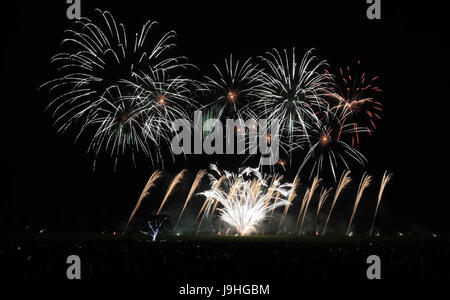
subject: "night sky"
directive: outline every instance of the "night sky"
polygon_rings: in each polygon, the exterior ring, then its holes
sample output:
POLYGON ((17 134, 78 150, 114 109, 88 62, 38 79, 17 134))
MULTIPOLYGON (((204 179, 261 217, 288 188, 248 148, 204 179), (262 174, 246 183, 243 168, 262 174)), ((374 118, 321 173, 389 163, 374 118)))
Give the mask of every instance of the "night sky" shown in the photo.
MULTIPOLYGON (((450 207, 447 189, 448 135, 447 131, 448 109, 448 46, 445 38, 442 2, 424 1, 382 1, 382 20, 367 20, 365 1, 298 1, 254 2, 243 7, 243 1, 191 3, 176 4, 171 1, 121 1, 82 1, 82 16, 93 17, 95 8, 109 11, 132 32, 138 29, 147 19, 160 21, 159 33, 172 29, 177 32, 177 53, 184 55, 200 68, 199 74, 212 74, 212 63, 222 64, 225 57, 232 53, 237 57, 258 56, 273 48, 296 48, 299 54, 312 47, 316 48, 319 56, 335 66, 353 65, 360 59, 364 70, 371 74, 380 76, 379 85, 384 91, 380 97, 384 110, 376 132, 371 138, 364 139, 361 148, 369 162, 364 169, 375 176, 377 186, 385 169, 394 172, 394 178, 383 200, 383 217, 399 228, 430 231, 447 232, 450 221, 447 215, 450 207)), ((44 110, 50 99, 46 91, 38 91, 39 86, 56 75, 55 68, 49 64, 50 58, 59 51, 64 29, 70 28, 71 21, 66 18, 67 5, 64 0, 53 1, 15 1, 7 5, 2 3, 2 68, 1 110, 3 118, 1 166, 5 174, 0 205, 1 226, 18 231, 28 225, 38 227, 57 227, 61 219, 75 220, 77 215, 84 215, 113 224, 124 221, 114 217, 129 213, 153 169, 143 158, 135 168, 129 164, 122 164, 114 173, 112 160, 101 159, 94 173, 92 156, 86 154, 87 144, 82 140, 74 145, 74 134, 59 135, 52 126, 51 113, 44 110)), ((170 172, 177 172, 186 167, 193 171, 210 163, 208 156, 201 156, 167 167, 170 172)), ((229 168, 237 167, 239 158, 232 158, 226 163, 229 168)))

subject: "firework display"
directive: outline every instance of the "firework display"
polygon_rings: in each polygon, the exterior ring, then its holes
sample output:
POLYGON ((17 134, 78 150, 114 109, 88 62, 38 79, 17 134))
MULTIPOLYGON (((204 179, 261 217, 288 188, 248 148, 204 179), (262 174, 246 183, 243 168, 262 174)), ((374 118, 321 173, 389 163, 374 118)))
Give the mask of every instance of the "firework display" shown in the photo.
MULTIPOLYGON (((370 136, 376 129, 375 121, 381 118, 382 105, 375 97, 382 91, 376 84, 377 76, 371 77, 360 70, 360 60, 354 72, 350 67, 341 68, 334 74, 328 62, 318 57, 316 49, 309 49, 302 57, 295 48, 279 50, 274 49, 257 58, 237 59, 230 53, 223 66, 213 64, 215 74, 199 76, 204 78, 203 83, 186 75, 200 72, 184 56, 173 56, 175 32, 170 31, 160 37, 156 36, 153 29, 157 23, 149 21, 132 38, 123 24, 117 22, 110 13, 97 10, 99 17, 95 22, 85 18, 76 21, 72 29, 66 31, 66 36, 62 43, 63 51, 52 58, 51 62, 57 65, 57 78, 49 81, 43 85, 53 97, 48 107, 53 111, 54 123, 61 133, 76 127, 76 140, 85 133, 89 138, 88 151, 95 153, 94 166, 98 155, 104 152, 113 158, 115 170, 119 157, 131 154, 134 163, 137 154, 143 154, 153 167, 164 170, 166 157, 176 158, 170 143, 176 134, 174 122, 180 120, 196 127, 192 111, 197 109, 203 112, 202 125, 211 120, 222 122, 229 119, 240 122, 232 133, 250 141, 250 131, 257 129, 264 120, 273 120, 280 130, 266 133, 258 139, 269 145, 277 143, 280 159, 267 170, 261 163, 264 154, 250 153, 242 162, 238 172, 222 171, 215 165, 210 165, 210 173, 200 170, 190 188, 173 229, 175 233, 183 215, 198 198, 204 199, 194 221, 197 233, 205 230, 243 235, 266 232, 303 234, 306 220, 308 229, 318 234, 320 215, 334 186, 321 185, 330 177, 336 184, 338 175, 342 173, 321 234, 325 233, 336 203, 342 192, 351 181, 350 172, 354 165, 364 165, 367 161, 361 150, 360 136, 366 133, 370 136), (298 172, 291 183, 283 174, 291 170, 298 172), (295 226, 286 221, 291 213, 297 216, 295 226), (260 162, 257 167, 250 167, 253 156, 260 162), (199 190, 206 178, 210 189, 199 190), (281 165, 283 173, 275 172, 281 165)), ((184 169, 170 181, 156 215, 160 214, 178 186, 184 186, 188 170, 184 169)), ((155 171, 142 192, 128 220, 125 231, 137 212, 143 200, 161 177, 163 171, 155 171)), ((372 178, 364 174, 356 198, 347 230, 348 235, 359 203, 372 178)), ((392 176, 384 174, 370 232, 372 232, 384 188, 392 176)), ((202 139, 207 139, 215 126, 203 127, 202 139)))
POLYGON ((4 189, 0 201, 0 280, 103 281, 143 280, 151 285, 144 293, 155 299, 179 296, 198 298, 262 296, 286 300, 299 293, 306 282, 346 281, 346 295, 354 282, 450 279, 450 224, 445 175, 448 156, 444 140, 448 111, 441 87, 447 86, 446 6, 426 1, 309 1, 264 3, 260 2, 136 1, 38 1, 6 1, 3 5, 2 74, 3 150, 4 189))
MULTIPOLYGON (((363 165, 367 160, 357 148, 360 134, 373 132, 376 128, 374 120, 380 118, 381 104, 371 95, 382 91, 375 84, 377 77, 368 78, 366 74, 353 75, 350 68, 340 68, 337 77, 329 72, 327 61, 318 59, 312 48, 299 60, 294 47, 291 51, 273 49, 257 60, 249 58, 243 62, 230 56, 226 59, 224 68, 214 65, 216 76, 207 76, 204 85, 185 76, 180 70, 191 67, 184 56, 170 56, 175 33, 171 31, 158 40, 151 32, 157 22, 147 22, 131 42, 124 24, 117 23, 110 13, 98 11, 101 17, 97 24, 85 17, 75 23, 74 29, 67 30, 62 46, 71 46, 70 51, 59 53, 52 58, 52 62, 58 65, 59 77, 44 84, 54 96, 48 107, 54 110, 55 123, 61 132, 79 123, 77 138, 85 131, 92 136, 88 149, 97 155, 104 150, 114 158, 116 164, 119 157, 129 152, 134 160, 136 153, 142 153, 150 159, 152 165, 164 168, 163 152, 173 153, 169 143, 174 136, 173 121, 181 119, 193 125, 191 110, 198 105, 194 95, 199 92, 208 96, 211 102, 203 105, 204 117, 217 119, 230 118, 243 121, 246 117, 256 121, 252 126, 256 127, 259 119, 278 120, 279 132, 266 135, 269 143, 278 140, 281 155, 289 156, 289 163, 283 159, 279 159, 283 167, 297 168, 300 172, 310 168, 310 178, 321 175, 324 165, 328 164, 335 180, 339 164, 350 170, 348 159, 363 165), (297 166, 292 160, 293 156, 303 155, 303 162, 297 166)), ((237 134, 245 133, 245 129, 239 126, 235 129, 237 134)))
POLYGON ((44 84, 41 88, 47 88, 54 98, 47 107, 53 111, 54 121, 60 132, 65 132, 70 126, 78 129, 77 138, 84 133, 90 136, 91 142, 88 149, 97 155, 103 151, 111 154, 117 164, 118 158, 128 152, 134 158, 136 153, 143 153, 158 165, 162 164, 161 159, 160 144, 168 140, 171 129, 170 121, 187 117, 186 108, 196 103, 189 96, 190 91, 187 87, 192 81, 180 77, 179 70, 190 67, 184 57, 169 55, 169 50, 175 46, 173 40, 176 34, 171 31, 158 38, 152 32, 157 23, 149 21, 143 25, 140 31, 134 35, 130 34, 122 23, 117 23, 115 19, 109 12, 97 10, 99 22, 95 22, 83 17, 74 23, 73 29, 67 30, 62 45, 66 50, 54 56, 50 61, 57 66, 58 77, 44 84))

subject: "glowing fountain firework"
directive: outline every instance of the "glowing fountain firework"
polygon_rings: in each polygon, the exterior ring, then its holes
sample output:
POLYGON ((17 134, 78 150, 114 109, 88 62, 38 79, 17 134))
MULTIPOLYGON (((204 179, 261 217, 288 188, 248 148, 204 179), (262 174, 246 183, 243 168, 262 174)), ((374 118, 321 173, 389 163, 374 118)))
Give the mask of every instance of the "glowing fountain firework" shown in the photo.
MULTIPOLYGON (((173 57, 168 55, 168 50, 174 46, 173 39, 175 34, 172 30, 150 44, 150 32, 157 23, 148 21, 131 41, 124 25, 116 22, 110 13, 97 10, 100 15, 100 21, 96 23, 86 18, 82 18, 74 22, 74 28, 66 31, 66 37, 61 44, 68 49, 54 56, 50 61, 58 65, 58 77, 44 84, 55 96, 48 107, 53 108, 54 124, 59 127, 59 132, 64 132, 75 124, 81 124, 77 138, 90 127, 97 128, 88 148, 97 155, 103 148, 113 156, 117 164, 117 157, 129 150, 134 161, 134 154, 141 152, 150 155, 149 146, 159 148, 152 137, 148 127, 155 123, 151 118, 158 115, 157 102, 153 103, 146 97, 140 97, 150 93, 132 83, 136 74, 159 74, 152 78, 152 85, 165 88, 160 92, 166 96, 168 92, 173 100, 180 100, 175 95, 186 93, 184 81, 181 85, 173 74, 179 69, 189 66, 183 57, 173 57), (164 89, 170 88, 169 92, 164 89)), ((165 109, 180 112, 180 106, 167 105, 165 109)), ((162 122, 161 117, 156 122, 162 122)))
POLYGON ((332 188, 327 189, 323 187, 320 193, 320 196, 314 221, 315 226, 316 230, 316 235, 318 235, 317 226, 317 221, 320 211, 322 208, 332 189, 332 188))
MULTIPOLYGON (((358 69, 353 73, 348 65, 346 68, 339 68, 339 76, 336 76, 336 85, 331 86, 329 96, 338 103, 331 109, 338 111, 343 117, 343 125, 348 121, 353 122, 355 127, 354 134, 352 138, 352 145, 359 144, 359 131, 357 128, 357 124, 361 127, 366 127, 366 132, 370 133, 376 129, 374 120, 382 118, 379 115, 382 110, 382 104, 374 99, 375 94, 382 91, 376 84, 378 76, 368 78, 366 73, 358 74, 358 69)), ((356 64, 359 68, 360 61, 356 64)))
POLYGON ((302 220, 299 230, 298 234, 301 234, 304 221, 309 206, 315 191, 322 180, 317 177, 315 177, 311 186, 308 192, 306 204, 305 203, 304 208, 302 220))
POLYGON ((194 193, 196 190, 202 179, 206 174, 206 171, 204 170, 200 170, 197 174, 192 185, 184 204, 179 216, 176 224, 174 228, 174 231, 176 231, 176 229, 187 206, 194 193))
POLYGON ((361 181, 358 190, 353 209, 347 229, 346 235, 349 235, 351 225, 353 220, 358 206, 364 192, 366 188, 370 185, 372 178, 372 177, 366 174, 365 173, 361 179, 361 181))
POLYGON ((310 188, 307 188, 304 195, 302 200, 301 205, 297 219, 294 232, 295 231, 296 231, 298 227, 298 225, 303 214, 304 208, 308 199, 310 192, 310 188))
MULTIPOLYGON (((274 214, 275 208, 276 207, 273 207, 270 215, 266 230, 266 232, 268 232, 270 227, 271 222, 274 214)), ((280 195, 277 191, 275 199, 273 203, 275 204, 277 203, 280 196, 280 195)))
POLYGON ((139 198, 134 209, 133 210, 130 216, 126 226, 124 230, 124 232, 127 230, 128 226, 136 213, 145 197, 149 195, 149 190, 155 185, 156 181, 160 178, 162 174, 161 171, 157 170, 150 177, 141 193, 139 198))
POLYGON ((157 212, 157 215, 159 215, 168 199, 172 193, 175 189, 175 188, 183 179, 187 170, 188 169, 185 169, 180 172, 174 177, 169 185, 169 186, 163 199, 157 212))
POLYGON ((370 231, 370 235, 372 235, 373 229, 373 228, 378 211, 382 196, 385 188, 387 184, 391 179, 393 175, 392 173, 387 174, 387 170, 383 175, 382 181, 380 187, 377 200, 377 203, 373 219, 370 231))
MULTIPOLYGON (((202 206, 196 218, 197 221, 200 216, 201 216, 197 229, 196 234, 198 234, 201 225, 206 214, 204 213, 203 215, 202 213, 207 206, 212 201, 216 203, 213 208, 211 215, 215 213, 214 212, 217 206, 216 204, 218 204, 218 201, 213 200, 211 197, 208 197, 202 206)), ((218 179, 220 180, 215 180, 215 178, 213 178, 214 183, 215 181, 214 187, 215 189, 220 188, 223 182, 227 177, 224 175, 223 175, 218 179)))
MULTIPOLYGON (((292 184, 290 183, 281 183, 276 180, 269 184, 269 178, 265 178, 257 169, 245 168, 237 174, 227 172, 228 184, 228 188, 217 188, 214 180, 211 184, 211 189, 201 193, 203 195, 220 203, 221 207, 217 208, 220 214, 219 216, 221 221, 228 225, 240 235, 248 235, 256 231, 269 214, 274 208, 289 205, 288 199, 292 184), (278 192, 281 198, 274 204, 274 197, 278 192)), ((219 176, 223 176, 220 172, 219 176)), ((209 209, 206 209, 207 214, 209 209)))
MULTIPOLYGON (((291 189, 289 193, 289 196, 287 200, 289 204, 290 205, 286 205, 281 218, 278 229, 278 231, 279 233, 281 229, 283 224, 284 224, 287 214, 292 202, 297 195, 296 190, 299 184, 300 180, 300 179, 297 173, 292 184, 291 189)), ((278 194, 276 200, 278 200, 279 195, 278 194)), ((273 214, 273 209, 272 212, 273 214)))
POLYGON ((326 231, 327 226, 334 208, 338 198, 347 185, 351 182, 350 172, 351 171, 347 170, 342 173, 342 174, 337 186, 336 190, 331 207, 326 220, 322 233, 322 235, 324 235, 326 231))

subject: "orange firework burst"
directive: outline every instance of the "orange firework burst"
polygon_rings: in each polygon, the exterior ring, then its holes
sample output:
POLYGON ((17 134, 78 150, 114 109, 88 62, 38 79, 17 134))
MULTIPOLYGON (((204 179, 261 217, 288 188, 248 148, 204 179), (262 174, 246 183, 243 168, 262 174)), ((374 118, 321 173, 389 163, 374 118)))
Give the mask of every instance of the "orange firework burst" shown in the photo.
MULTIPOLYGON (((381 119, 380 114, 382 111, 382 104, 374 99, 375 94, 382 91, 376 84, 378 76, 368 78, 365 72, 359 73, 357 67, 355 72, 352 72, 349 66, 345 68, 339 68, 339 75, 335 86, 330 88, 328 96, 337 101, 337 103, 332 109, 340 112, 343 117, 343 126, 348 121, 354 124, 355 128, 359 126, 366 129, 365 131, 371 134, 372 131, 376 130, 375 119, 381 119)), ((359 143, 359 130, 355 130, 352 140, 352 146, 359 143)), ((357 61, 358 68, 361 61, 357 61)))
POLYGON ((329 134, 322 134, 324 135, 320 136, 319 140, 322 146, 325 147, 330 143, 330 138, 329 134))
POLYGON ((157 104, 162 105, 166 105, 167 103, 167 101, 166 96, 161 94, 162 95, 158 95, 155 100, 156 100, 157 104))
POLYGON ((233 91, 229 91, 227 95, 227 99, 230 103, 234 103, 233 104, 237 102, 238 98, 238 96, 237 92, 233 91))
POLYGON ((250 58, 243 60, 235 59, 231 53, 225 60, 224 65, 220 66, 214 64, 215 74, 212 76, 205 76, 207 89, 211 92, 213 97, 215 98, 213 102, 209 104, 209 108, 215 115, 214 117, 219 119, 223 117, 236 117, 241 118, 242 110, 249 102, 260 98, 260 92, 262 71, 258 65, 250 58))

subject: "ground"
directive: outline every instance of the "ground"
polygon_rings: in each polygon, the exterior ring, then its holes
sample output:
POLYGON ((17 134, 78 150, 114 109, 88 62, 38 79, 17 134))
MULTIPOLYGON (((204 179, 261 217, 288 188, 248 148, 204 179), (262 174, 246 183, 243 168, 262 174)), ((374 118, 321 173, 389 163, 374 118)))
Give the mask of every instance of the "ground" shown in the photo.
POLYGON ((82 262, 82 279, 109 279, 116 278, 151 279, 157 282, 176 284, 187 282, 209 281, 218 284, 234 282, 244 283, 261 282, 276 285, 282 282, 301 280, 331 279, 336 280, 367 280, 366 271, 369 265, 366 261, 369 255, 378 255, 381 260, 381 273, 383 279, 449 279, 448 269, 450 258, 450 238, 446 236, 382 236, 378 237, 358 236, 351 237, 339 236, 296 236, 290 235, 268 236, 232 237, 209 235, 160 235, 157 242, 151 242, 151 238, 140 234, 96 233, 11 233, 0 235, 0 275, 2 279, 18 278, 23 279, 65 279, 67 266, 66 260, 69 255, 78 255, 82 262))

